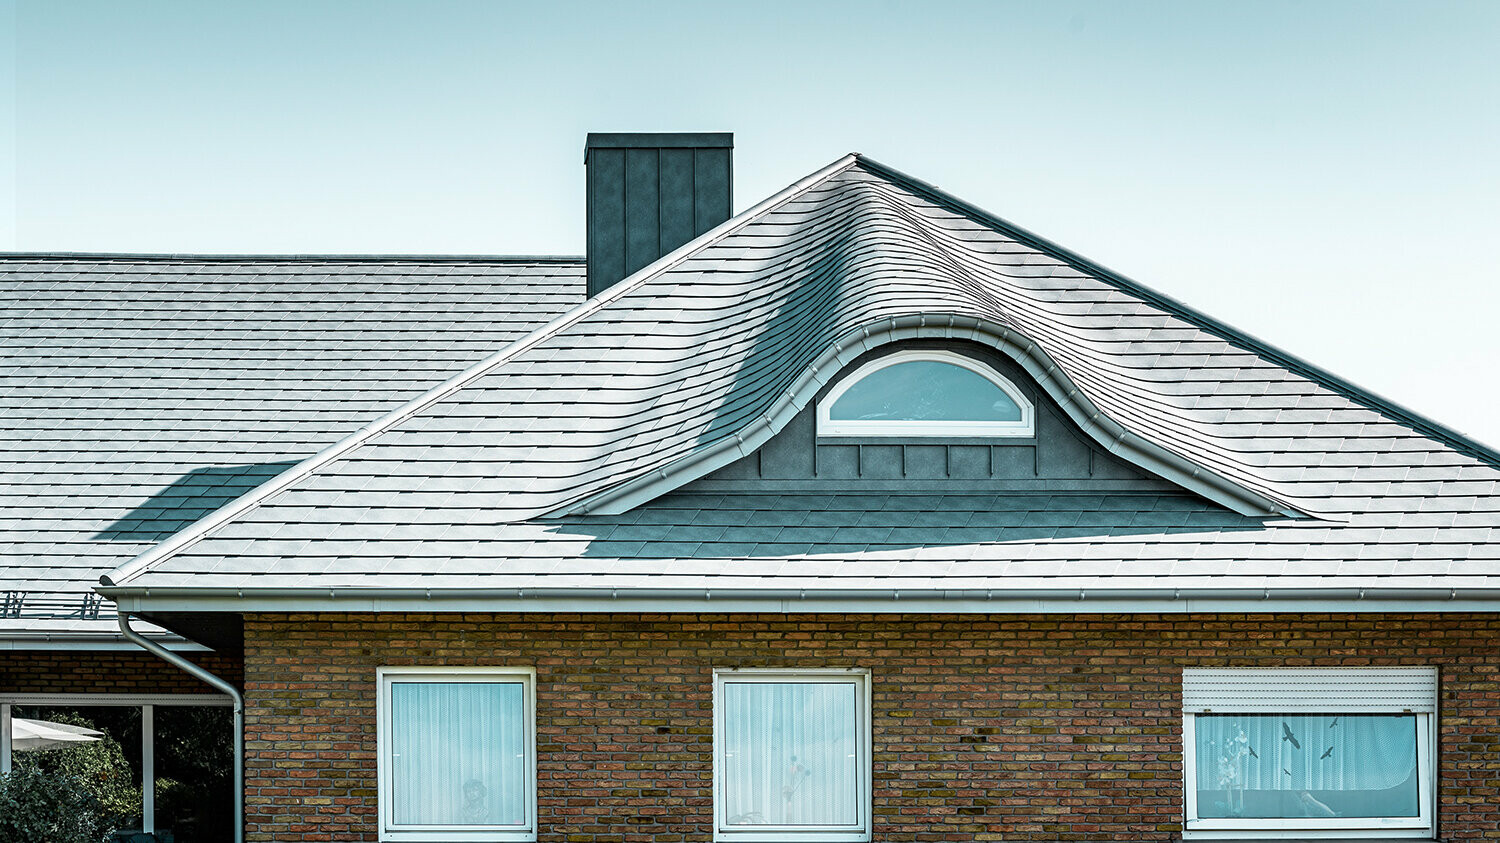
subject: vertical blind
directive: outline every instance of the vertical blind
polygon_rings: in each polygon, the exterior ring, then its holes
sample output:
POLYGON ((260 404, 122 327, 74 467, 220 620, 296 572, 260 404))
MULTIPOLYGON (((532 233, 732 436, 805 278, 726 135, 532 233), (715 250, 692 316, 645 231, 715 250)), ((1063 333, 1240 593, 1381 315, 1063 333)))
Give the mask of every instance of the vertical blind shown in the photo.
POLYGON ((723 686, 723 786, 726 822, 731 825, 854 826, 859 823, 859 705, 857 685, 850 682, 729 682, 723 686))
POLYGON ((524 691, 520 682, 394 682, 391 687, 391 740, 389 764, 393 820, 397 825, 522 825, 526 822, 527 774, 524 691))
POLYGON ((1198 815, 1203 818, 1242 817, 1270 818, 1335 817, 1412 817, 1419 816, 1417 770, 1418 722, 1414 714, 1199 714, 1194 720, 1198 815))

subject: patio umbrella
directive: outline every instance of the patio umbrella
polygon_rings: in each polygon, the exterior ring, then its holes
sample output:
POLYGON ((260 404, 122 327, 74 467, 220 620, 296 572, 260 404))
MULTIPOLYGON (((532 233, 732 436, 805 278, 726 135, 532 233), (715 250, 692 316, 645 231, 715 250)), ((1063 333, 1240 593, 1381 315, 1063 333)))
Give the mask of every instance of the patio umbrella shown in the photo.
POLYGON ((78 726, 53 722, 20 718, 12 718, 12 750, 17 751, 32 751, 52 748, 63 745, 96 741, 103 737, 103 732, 78 726))

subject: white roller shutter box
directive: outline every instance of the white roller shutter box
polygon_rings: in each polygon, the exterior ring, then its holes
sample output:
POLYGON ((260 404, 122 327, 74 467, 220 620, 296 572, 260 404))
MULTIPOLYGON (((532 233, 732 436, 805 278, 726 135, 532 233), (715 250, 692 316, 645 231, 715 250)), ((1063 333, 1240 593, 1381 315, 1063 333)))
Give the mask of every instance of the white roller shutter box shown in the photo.
POLYGON ((1380 667, 1369 668, 1185 669, 1183 676, 1183 706, 1185 712, 1332 712, 1347 711, 1436 712, 1438 675, 1435 667, 1380 667))

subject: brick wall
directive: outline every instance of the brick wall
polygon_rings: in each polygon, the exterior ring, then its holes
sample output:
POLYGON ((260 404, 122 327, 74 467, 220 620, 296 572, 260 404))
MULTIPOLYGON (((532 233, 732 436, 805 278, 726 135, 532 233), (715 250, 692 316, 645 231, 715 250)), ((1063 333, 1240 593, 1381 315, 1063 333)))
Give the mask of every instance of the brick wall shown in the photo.
MULTIPOLYGON (((199 694, 218 692, 183 671, 144 651, 133 649, 120 651, 20 650, 0 651, 0 693, 199 694)), ((217 675, 237 684, 241 677, 241 660, 237 657, 206 653, 185 653, 191 660, 204 666, 217 675)))
POLYGON ((1398 664, 1442 666, 1440 834, 1452 840, 1500 837, 1500 617, 1476 615, 1357 616, 1022 616, 260 615, 246 618, 247 802, 250 841, 375 840, 375 667, 379 665, 523 665, 536 667, 540 839, 550 842, 711 840, 711 669, 741 666, 862 666, 872 670, 876 841, 1173 839, 1179 833, 1182 804, 1180 678, 1183 666, 1312 666, 1398 664))

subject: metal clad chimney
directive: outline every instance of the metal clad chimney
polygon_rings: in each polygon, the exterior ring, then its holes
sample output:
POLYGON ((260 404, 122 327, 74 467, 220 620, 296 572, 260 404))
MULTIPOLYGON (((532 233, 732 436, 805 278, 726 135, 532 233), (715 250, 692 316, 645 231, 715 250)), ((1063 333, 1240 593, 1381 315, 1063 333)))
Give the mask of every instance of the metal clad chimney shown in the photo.
POLYGON ((730 217, 732 197, 732 157, 733 137, 731 133, 591 133, 587 135, 585 159, 587 175, 587 293, 591 297, 730 217))

